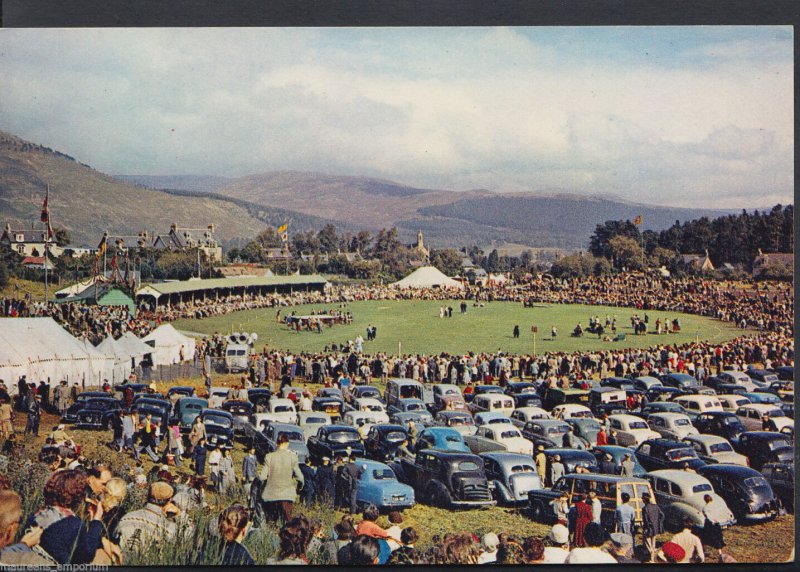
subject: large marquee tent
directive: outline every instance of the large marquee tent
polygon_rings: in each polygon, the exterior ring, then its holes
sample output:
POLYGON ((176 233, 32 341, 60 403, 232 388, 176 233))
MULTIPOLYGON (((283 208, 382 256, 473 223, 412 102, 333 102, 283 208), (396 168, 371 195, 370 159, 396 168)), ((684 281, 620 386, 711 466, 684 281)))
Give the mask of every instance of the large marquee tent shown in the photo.
POLYGON ((450 288, 463 289, 464 285, 458 281, 448 277, 438 269, 432 266, 425 266, 419 268, 413 272, 392 285, 399 288, 450 288))
POLYGON ((180 363, 181 348, 183 348, 184 359, 189 359, 193 358, 195 350, 195 340, 180 333, 170 324, 165 324, 160 326, 151 332, 142 341, 153 347, 152 357, 153 365, 168 365, 180 363))

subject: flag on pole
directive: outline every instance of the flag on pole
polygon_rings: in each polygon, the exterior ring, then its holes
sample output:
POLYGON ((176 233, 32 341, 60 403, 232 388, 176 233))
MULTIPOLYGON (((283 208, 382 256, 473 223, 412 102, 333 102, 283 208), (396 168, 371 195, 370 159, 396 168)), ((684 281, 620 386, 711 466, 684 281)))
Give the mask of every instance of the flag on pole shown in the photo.
POLYGON ((280 236, 281 240, 281 241, 285 243, 288 242, 288 223, 284 223, 284 224, 279 227, 278 227, 277 231, 280 236))
POLYGON ((49 224, 50 220, 50 215, 48 201, 49 203, 49 187, 48 185, 45 198, 42 206, 41 217, 41 222, 49 224))
POLYGON ((103 257, 107 247, 107 237, 108 236, 104 235, 99 245, 98 246, 98 252, 96 256, 96 260, 98 260, 103 257))
POLYGON ((637 226, 642 224, 642 215, 639 215, 635 217, 634 221, 633 221, 636 226, 637 224, 637 226))

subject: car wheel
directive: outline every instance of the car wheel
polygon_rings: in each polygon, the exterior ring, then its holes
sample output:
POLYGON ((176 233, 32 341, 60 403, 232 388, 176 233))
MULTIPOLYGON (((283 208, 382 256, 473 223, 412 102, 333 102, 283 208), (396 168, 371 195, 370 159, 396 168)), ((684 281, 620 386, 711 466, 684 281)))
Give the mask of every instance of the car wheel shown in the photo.
POLYGON ((543 504, 538 501, 533 503, 531 507, 531 516, 534 521, 539 522, 545 522, 545 513, 543 504))

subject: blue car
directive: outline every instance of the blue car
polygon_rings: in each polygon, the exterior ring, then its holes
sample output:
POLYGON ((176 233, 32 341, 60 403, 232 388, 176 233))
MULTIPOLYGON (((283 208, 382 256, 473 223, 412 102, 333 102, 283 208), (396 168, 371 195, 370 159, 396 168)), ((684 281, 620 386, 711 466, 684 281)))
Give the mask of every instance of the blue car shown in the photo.
POLYGON ((590 450, 597 460, 598 464, 604 459, 606 454, 610 454, 615 465, 620 466, 623 458, 625 454, 631 455, 631 459, 634 463, 634 467, 633 476, 637 478, 643 478, 647 472, 638 461, 635 454, 629 448, 621 446, 607 445, 602 446, 595 446, 590 450))
POLYGON ((776 395, 771 393, 753 392, 742 393, 742 397, 745 397, 751 401, 751 403, 757 403, 774 404, 779 405, 782 403, 780 398, 776 395))
POLYGON ((414 489, 408 485, 400 483, 397 479, 393 470, 385 464, 372 460, 358 459, 357 463, 362 467, 362 473, 359 481, 356 498, 357 503, 361 508, 371 503, 381 510, 392 510, 409 508, 415 505, 414 489))
POLYGON ((435 449, 444 451, 471 453, 462 436, 459 432, 452 428, 446 427, 430 427, 425 429, 417 435, 415 446, 415 451, 420 451, 424 449, 435 449))

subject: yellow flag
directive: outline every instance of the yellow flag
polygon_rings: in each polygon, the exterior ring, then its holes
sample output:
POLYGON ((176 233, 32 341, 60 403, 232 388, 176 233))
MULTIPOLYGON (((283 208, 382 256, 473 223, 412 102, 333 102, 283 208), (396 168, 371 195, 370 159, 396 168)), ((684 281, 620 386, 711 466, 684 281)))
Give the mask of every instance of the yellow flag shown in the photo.
POLYGON ((279 235, 286 232, 288 228, 288 223, 286 223, 277 228, 277 232, 279 235))
POLYGON ((637 225, 641 225, 642 223, 642 215, 638 215, 634 220, 634 224, 637 225))

